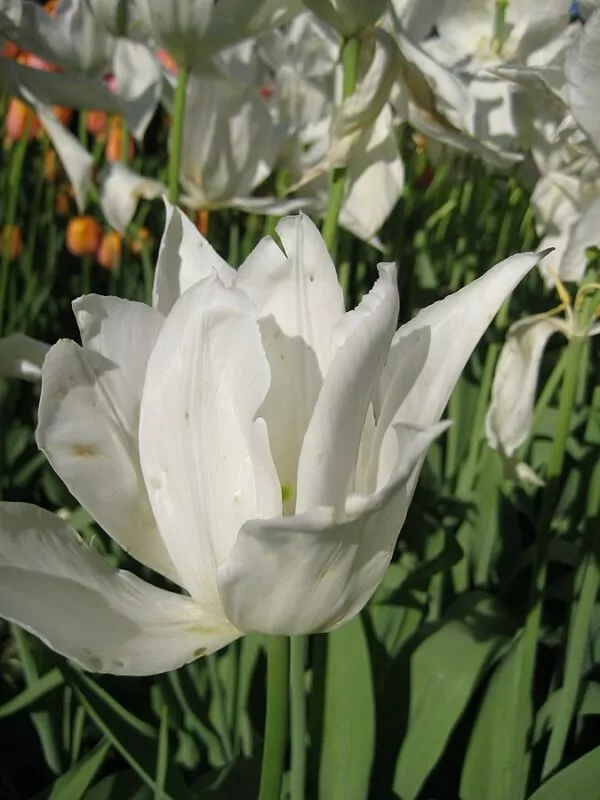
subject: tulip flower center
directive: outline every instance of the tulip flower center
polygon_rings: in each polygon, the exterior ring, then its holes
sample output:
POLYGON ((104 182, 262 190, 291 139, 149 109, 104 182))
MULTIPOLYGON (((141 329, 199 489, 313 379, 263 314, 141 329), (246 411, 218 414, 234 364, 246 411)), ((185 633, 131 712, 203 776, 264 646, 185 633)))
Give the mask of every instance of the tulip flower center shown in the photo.
POLYGON ((293 498, 294 492, 293 486, 289 483, 286 482, 281 484, 281 490, 282 502, 284 509, 291 502, 293 498))

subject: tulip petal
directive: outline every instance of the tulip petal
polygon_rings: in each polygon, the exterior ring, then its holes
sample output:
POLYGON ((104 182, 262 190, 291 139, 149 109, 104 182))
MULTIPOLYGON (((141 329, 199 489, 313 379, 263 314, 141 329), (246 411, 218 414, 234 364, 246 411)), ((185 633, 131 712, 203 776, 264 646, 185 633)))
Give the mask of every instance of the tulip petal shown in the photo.
POLYGON ((391 264, 380 264, 378 280, 356 309, 346 314, 334 333, 334 345, 337 350, 327 374, 303 443, 298 470, 298 495, 296 511, 300 513, 319 506, 341 509, 352 486, 359 448, 369 406, 375 386, 386 359, 397 322, 399 302, 395 266, 391 264))
POLYGON ((41 377, 41 370, 44 359, 50 348, 48 344, 32 338, 24 334, 16 333, 0 339, 0 377, 15 377, 31 381, 39 381, 41 377))
POLYGON ((434 438, 448 426, 440 425, 424 430, 405 428, 400 435, 399 457, 392 480, 385 489, 369 497, 354 495, 347 500, 342 518, 335 518, 332 508, 317 508, 297 516, 265 520, 252 520, 243 526, 228 561, 219 568, 219 589, 228 618, 244 632, 291 635, 328 630, 347 622, 360 611, 376 589, 388 566, 408 507, 407 480, 434 438))
POLYGON ((222 612, 216 584, 216 566, 228 556, 240 527, 247 519, 281 514, 281 489, 269 449, 266 425, 255 417, 269 386, 269 371, 252 305, 244 293, 224 287, 216 273, 187 290, 179 299, 166 320, 149 363, 142 402, 140 426, 140 450, 142 467, 151 503, 165 543, 187 590, 205 608, 210 608, 215 617, 222 612))
POLYGON ((147 178, 136 173, 120 162, 115 162, 106 166, 102 182, 100 202, 102 211, 108 223, 120 233, 124 233, 134 216, 140 199, 154 199, 166 193, 166 185, 156 180, 147 178))
POLYGON ((587 249, 593 247, 597 247, 600 242, 600 238, 598 234, 600 223, 600 198, 595 198, 592 202, 580 209, 578 217, 570 231, 560 264, 560 278, 565 281, 580 282, 584 277, 588 262, 587 249))
POLYGON ((543 315, 537 315, 519 321, 511 326, 498 360, 492 386, 492 399, 486 418, 486 435, 491 449, 500 449, 510 458, 515 452, 529 437, 533 414, 540 364, 547 342, 552 334, 563 329, 565 324, 563 320, 543 315))
POLYGON ((188 85, 185 119, 181 149, 181 162, 180 179, 190 205, 195 208, 228 206, 233 198, 246 197, 271 174, 283 145, 287 129, 285 125, 275 124, 268 105, 253 85, 229 81, 221 77, 203 75, 191 75, 188 85))
POLYGON ((271 383, 261 413, 268 426, 271 449, 281 483, 286 487, 286 512, 293 512, 300 450, 322 383, 322 379, 331 359, 330 344, 334 328, 344 315, 343 295, 334 266, 321 236, 313 222, 304 214, 280 220, 276 228, 281 247, 269 236, 262 240, 238 270, 236 284, 255 304, 265 351, 271 371, 271 383))
POLYGON ((600 81, 600 10, 595 10, 581 30, 580 39, 568 54, 565 63, 565 73, 567 81, 567 95, 573 117, 577 123, 589 137, 597 152, 600 152, 600 121, 596 107, 598 86, 600 81))
POLYGON ((0 59, 0 81, 10 93, 27 101, 26 92, 43 99, 49 105, 66 106, 72 108, 94 110, 103 110, 110 113, 120 113, 122 109, 118 98, 101 79, 66 73, 48 72, 5 59, 0 59))
POLYGON ((167 315, 181 294, 199 281, 211 274, 212 269, 216 269, 224 285, 231 285, 236 273, 216 252, 182 211, 165 200, 166 212, 165 226, 158 255, 153 293, 153 304, 162 314, 167 315))
POLYGON ((51 108, 40 101, 27 90, 23 88, 22 93, 33 106, 56 151, 72 185, 77 205, 81 213, 85 207, 87 190, 92 181, 93 157, 67 128, 61 124, 51 108))
POLYGON ((395 440, 392 426, 398 423, 426 426, 435 424, 440 418, 458 379, 471 354, 504 301, 523 278, 545 254, 520 253, 499 263, 482 276, 460 290, 420 311, 413 320, 400 328, 395 334, 374 404, 377 426, 373 452, 384 453, 388 446, 384 439, 395 440), (412 362, 407 369, 407 361, 412 362))
POLYGON ((0 615, 20 625, 42 639, 53 649, 91 671, 127 675, 150 675, 174 669, 200 656, 217 650, 240 635, 232 625, 216 626, 190 598, 156 588, 126 571, 113 569, 98 553, 88 548, 74 531, 62 520, 49 512, 31 505, 16 503, 2 503, 0 507, 0 615))
POLYGON ((378 232, 396 204, 403 190, 405 174, 404 165, 399 151, 396 127, 393 123, 391 109, 387 105, 369 130, 368 128, 356 143, 348 169, 348 188, 340 216, 340 224, 365 241, 370 241, 378 232))
POLYGON ((316 355, 321 372, 325 373, 331 360, 330 343, 333 330, 344 315, 344 299, 335 268, 321 235, 309 217, 302 213, 280 220, 275 229, 282 248, 270 237, 264 238, 239 268, 235 285, 249 296, 256 305, 259 320, 271 316, 284 335, 301 338, 316 355))
POLYGON ((53 467, 79 502, 84 506, 109 535, 136 559, 171 579, 177 580, 176 573, 158 532, 148 500, 139 464, 138 441, 139 409, 147 362, 163 321, 159 314, 143 304, 90 294, 75 301, 74 308, 82 336, 83 348, 68 340, 59 341, 48 353, 42 371, 42 384, 37 441, 53 467))
POLYGON ((124 115, 134 137, 141 142, 160 100, 162 84, 162 74, 157 59, 146 45, 120 37, 117 41, 113 63, 113 68, 116 81, 116 90, 123 109, 124 115))

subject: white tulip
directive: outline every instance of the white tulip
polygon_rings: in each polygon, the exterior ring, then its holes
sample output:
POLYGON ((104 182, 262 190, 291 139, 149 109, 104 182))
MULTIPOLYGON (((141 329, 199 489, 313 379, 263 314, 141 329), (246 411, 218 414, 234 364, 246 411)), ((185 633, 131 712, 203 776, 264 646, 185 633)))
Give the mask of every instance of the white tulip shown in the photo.
POLYGON ((55 15, 51 15, 44 11, 39 4, 28 0, 24 0, 22 7, 23 12, 14 39, 21 47, 70 72, 80 73, 91 76, 101 76, 109 72, 116 40, 110 33, 99 25, 85 0, 62 0, 57 6, 55 15))
POLYGON ((181 201, 194 208, 236 207, 268 213, 286 213, 307 205, 305 200, 294 198, 256 198, 251 196, 254 189, 268 177, 274 166, 284 141, 287 127, 275 123, 264 100, 255 86, 236 83, 219 77, 192 75, 189 79, 181 151, 180 181, 185 193, 181 201))
POLYGON ((173 669, 248 632, 289 635, 334 629, 353 618, 370 598, 389 566, 427 447, 447 426, 439 420, 464 365, 502 302, 539 258, 534 253, 512 256, 463 289, 430 306, 397 331, 398 295, 394 264, 380 264, 378 281, 354 311, 346 312, 334 265, 314 224, 303 215, 283 219, 277 226, 278 242, 265 237, 237 272, 225 263, 178 210, 169 206, 156 275, 154 306, 91 294, 73 303, 83 346, 64 339, 45 358, 37 440, 74 496, 129 554, 184 588, 186 595, 157 589, 127 572, 112 569, 55 515, 24 504, 0 505, 0 613, 38 635, 56 650, 91 670, 142 675, 173 669))
POLYGON ((281 24, 299 9, 298 0, 278 0, 207 0, 172 0, 168 4, 162 0, 136 0, 140 16, 159 44, 165 47, 181 67, 190 68, 208 60, 216 53, 242 40, 256 35, 272 26, 281 24))

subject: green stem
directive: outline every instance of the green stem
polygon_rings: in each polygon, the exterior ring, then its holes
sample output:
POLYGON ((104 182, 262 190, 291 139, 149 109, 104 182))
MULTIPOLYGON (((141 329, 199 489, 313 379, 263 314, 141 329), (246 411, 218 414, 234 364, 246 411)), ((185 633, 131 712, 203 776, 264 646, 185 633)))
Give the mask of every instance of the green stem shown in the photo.
POLYGON ((266 726, 260 783, 259 800, 279 800, 282 788, 287 740, 289 677, 289 638, 279 636, 271 636, 267 642, 267 693, 266 726))
POLYGON ((187 83, 189 74, 187 68, 181 67, 179 72, 174 102, 169 163, 169 199, 171 203, 177 204, 179 197, 179 179, 184 119, 185 115, 187 83))
MULTIPOLYGON (((579 562, 574 581, 574 592, 573 601, 571 605, 561 691, 557 696, 557 706, 542 772, 543 779, 553 773, 560 764, 562 760, 573 716, 577 709, 580 696, 586 650, 589 645, 589 627, 600 585, 600 567, 597 559, 600 534, 599 524, 600 516, 600 461, 596 460, 589 481, 586 502, 585 529, 579 562)), ((595 407, 590 408, 590 415, 600 412, 600 392, 596 391, 594 396, 596 400, 595 407)))
POLYGON ((564 348, 541 392, 535 407, 531 429, 533 433, 540 424, 542 416, 546 410, 563 378, 563 375, 567 364, 568 348, 564 348))
POLYGON ((305 681, 305 675, 308 651, 308 636, 295 636, 291 640, 290 690, 291 712, 291 762, 290 795, 291 800, 303 800, 306 796, 306 762, 307 728, 305 681))
MULTIPOLYGON (((331 255, 335 261, 338 221, 344 197, 347 173, 347 167, 341 167, 334 170, 331 181, 327 211, 322 230, 323 239, 331 255)), ((345 39, 342 46, 343 84, 343 96, 344 100, 353 94, 356 88, 360 50, 360 41, 355 35, 345 39)))
MULTIPOLYGON (((496 363, 502 346, 497 342, 491 342, 487 349, 472 430, 470 443, 465 465, 458 478, 457 495, 464 498, 469 495, 473 488, 477 474, 477 468, 481 442, 484 434, 485 417, 489 401, 496 363)), ((495 327, 497 331, 505 329, 508 317, 508 300, 502 307, 498 315, 495 327)))
POLYGON ((586 652, 588 645, 590 624, 600 586, 600 571, 597 559, 598 525, 600 510, 600 462, 597 462, 593 474, 588 502, 587 524, 583 547, 583 552, 575 578, 575 594, 570 614, 564 670, 564 675, 561 690, 557 697, 557 706, 542 772, 542 778, 548 777, 561 764, 573 716, 577 709, 580 693, 586 652))
MULTIPOLYGON (((541 623, 543 603, 543 595, 546 583, 548 555, 552 519, 555 511, 568 436, 585 340, 579 337, 571 340, 568 347, 567 362, 561 388, 557 422, 546 476, 547 480, 542 498, 541 508, 538 521, 533 571, 530 590, 530 609, 525 623, 521 670, 519 676, 518 689, 520 701, 523 708, 530 701, 534 678, 538 637, 541 623)), ((514 745, 523 751, 526 747, 526 742, 518 742, 514 745)))
POLYGON ((218 656, 213 654, 206 657, 206 661, 208 668, 209 680, 213 696, 213 700, 218 721, 219 732, 225 758, 230 763, 233 759, 233 750, 229 734, 228 721, 220 676, 218 672, 218 656))
MULTIPOLYGON (((2 223, 7 229, 16 224, 18 202, 21 188, 21 178, 28 145, 28 138, 30 123, 28 122, 21 138, 14 147, 11 157, 8 179, 7 194, 5 206, 6 213, 2 223)), ((5 314, 9 305, 7 301, 8 283, 10 264, 10 248, 5 246, 0 254, 0 333, 4 335, 5 314)))
POLYGON ((496 0, 495 6, 494 23, 494 45, 497 53, 500 53, 506 39, 506 23, 505 19, 507 9, 509 4, 509 0, 496 0))

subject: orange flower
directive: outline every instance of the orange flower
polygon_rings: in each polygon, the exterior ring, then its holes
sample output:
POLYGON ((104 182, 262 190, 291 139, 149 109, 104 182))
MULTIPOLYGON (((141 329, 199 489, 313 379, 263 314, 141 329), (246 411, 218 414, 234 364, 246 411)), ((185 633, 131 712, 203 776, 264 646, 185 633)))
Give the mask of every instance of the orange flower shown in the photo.
POLYGON ((53 106, 52 109, 54 113, 60 122, 67 128, 70 124, 71 118, 73 113, 72 109, 67 107, 61 106, 53 106))
POLYGON ((90 215, 74 217, 69 221, 66 232, 66 245, 69 252, 76 256, 91 255, 96 253, 100 245, 102 235, 102 231, 98 222, 90 215))
POLYGON ((115 231, 111 231, 103 235, 96 254, 96 261, 102 268, 108 271, 113 271, 118 268, 121 258, 121 235, 115 231))
MULTIPOLYGON (((112 162, 121 161, 123 149, 124 130, 123 119, 120 117, 114 117, 110 119, 105 155, 106 162, 112 162)), ((129 135, 128 148, 128 155, 129 159, 133 158, 134 150, 133 138, 129 135)))
POLYGON ((159 49, 156 54, 160 62, 165 69, 173 75, 177 76, 179 71, 178 67, 175 61, 171 55, 164 49, 159 49))
POLYGON ((208 209, 203 209, 198 210, 196 218, 196 226, 198 230, 202 235, 206 237, 208 233, 209 213, 208 209))
POLYGON ((17 225, 8 225, 3 227, 0 233, 0 251, 3 255, 8 254, 10 260, 13 261, 17 259, 22 250, 23 244, 21 231, 17 225))
POLYGON ((106 139, 107 119, 106 112, 98 110, 87 111, 86 118, 86 130, 96 138, 102 141, 106 139))
POLYGON ((57 7, 60 0, 48 0, 43 6, 44 11, 52 16, 55 16, 57 12, 57 7))
POLYGON ((130 247, 133 254, 138 255, 141 253, 142 246, 151 244, 152 238, 150 231, 147 228, 143 227, 137 230, 132 236, 130 240, 130 247))
POLYGON ((35 136, 40 129, 40 123, 33 109, 17 98, 11 98, 9 104, 5 120, 5 145, 9 145, 16 141, 20 140, 25 134, 30 141, 35 136))

